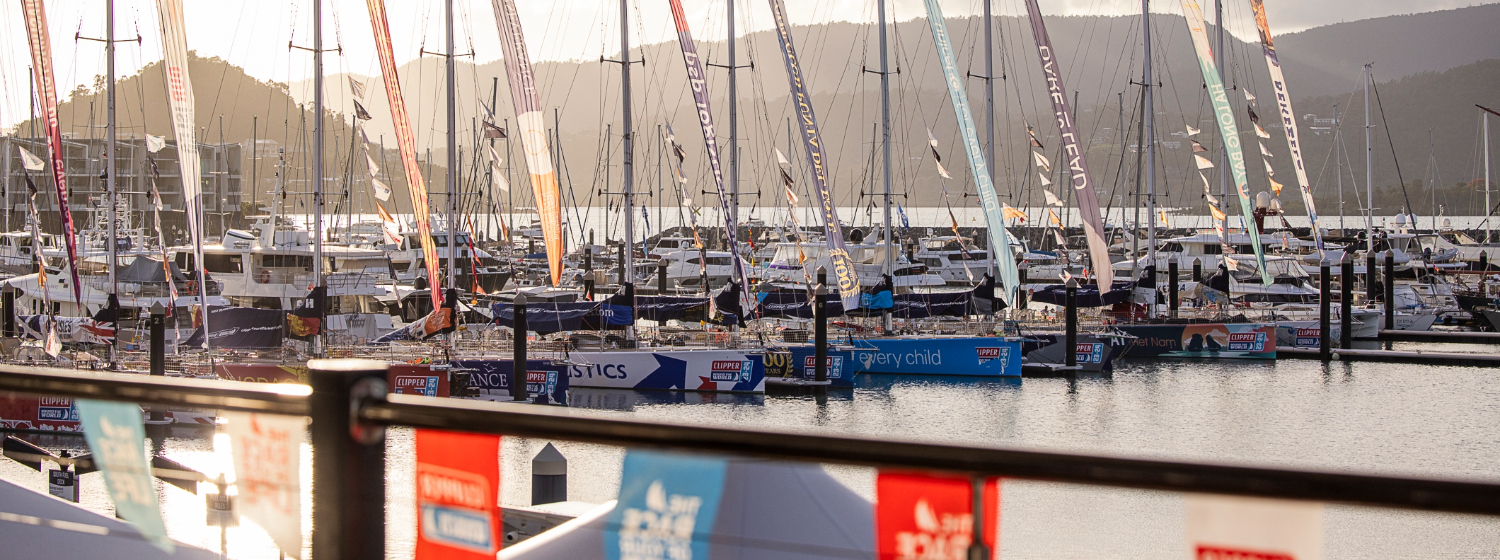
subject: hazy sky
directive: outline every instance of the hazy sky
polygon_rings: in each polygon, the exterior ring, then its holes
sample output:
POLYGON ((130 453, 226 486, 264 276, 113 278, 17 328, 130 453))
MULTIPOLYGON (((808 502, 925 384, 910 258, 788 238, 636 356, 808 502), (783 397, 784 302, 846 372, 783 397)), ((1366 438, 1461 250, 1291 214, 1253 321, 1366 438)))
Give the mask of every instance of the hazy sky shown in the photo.
MULTIPOLYGON (((240 66, 259 79, 293 82, 311 77, 311 54, 287 48, 288 41, 311 47, 312 0, 186 0, 188 46, 202 56, 217 56, 240 66)), ((606 0, 519 0, 518 5, 532 59, 587 59, 616 55, 619 49, 619 3, 606 0)), ((106 70, 103 44, 73 39, 76 33, 101 38, 105 32, 105 0, 46 1, 59 91, 64 97, 79 84, 90 84, 106 70)), ((1268 19, 1277 34, 1340 22, 1406 13, 1458 8, 1476 4, 1469 0, 1268 0, 1268 19)), ((342 47, 343 52, 325 54, 325 71, 379 75, 365 2, 358 0, 326 0, 324 7, 325 48, 342 47)), ((27 117, 29 52, 19 2, 0 1, 0 126, 7 126, 27 117)), ((437 0, 396 0, 386 2, 398 64, 416 58, 421 49, 441 52, 444 47, 444 3, 437 0)), ((157 15, 154 0, 115 0, 117 39, 142 37, 141 43, 119 43, 116 75, 133 74, 143 65, 162 58, 157 15)), ((487 62, 499 59, 500 51, 491 4, 482 0, 455 0, 457 51, 474 53, 473 61, 487 62)), ((788 18, 799 24, 875 20, 875 3, 868 0, 788 0, 788 18)), ((630 13, 631 45, 675 39, 667 0, 631 1, 630 13)), ((696 39, 721 39, 727 33, 724 1, 682 0, 696 39)), ((1048 15, 1122 14, 1139 12, 1139 2, 1126 0, 1040 0, 1048 15)), ((750 0, 737 3, 737 33, 762 30, 772 25, 766 1, 750 0)), ((1254 37, 1247 0, 1227 0, 1230 28, 1245 37, 1254 37)), ((921 0, 892 0, 892 19, 907 20, 924 15, 921 0)), ((979 14, 983 0, 942 0, 945 16, 979 14)), ((1022 0, 997 0, 994 9, 999 14, 1025 13, 1022 0)), ((1152 10, 1164 13, 1181 13, 1178 2, 1157 0, 1152 10)), ((1212 14, 1212 1, 1204 0, 1204 10, 1212 14)))

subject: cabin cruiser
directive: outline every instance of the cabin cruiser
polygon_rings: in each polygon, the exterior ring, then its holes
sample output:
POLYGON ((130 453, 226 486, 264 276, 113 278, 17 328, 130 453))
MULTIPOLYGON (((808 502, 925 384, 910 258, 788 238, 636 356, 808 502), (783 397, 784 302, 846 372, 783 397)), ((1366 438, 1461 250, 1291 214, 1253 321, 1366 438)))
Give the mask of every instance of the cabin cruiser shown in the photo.
POLYGON ((705 251, 691 249, 674 251, 663 255, 657 262, 657 266, 665 266, 668 285, 680 293, 700 293, 704 291, 703 284, 705 277, 710 291, 720 288, 729 283, 734 275, 734 255, 726 251, 705 251))
MULTIPOLYGON (((35 253, 37 242, 30 232, 7 232, 0 235, 0 273, 15 275, 32 273, 36 271, 37 263, 37 257, 35 253)), ((43 251, 56 248, 55 236, 48 234, 39 234, 40 246, 43 251)))
MULTIPOLYGON (((932 236, 922 238, 913 258, 933 273, 937 274, 949 285, 973 285, 992 269, 989 250, 977 248, 971 238, 956 236, 932 236)), ((1057 283, 1046 279, 1060 279, 1065 271, 1075 274, 1082 274, 1086 260, 1081 254, 1071 255, 1065 252, 1061 253, 1031 250, 1019 238, 1011 237, 1012 254, 1022 255, 1022 262, 1029 278, 1043 279, 1044 283, 1057 283)))
MULTIPOLYGON (((472 290, 475 285, 485 293, 501 291, 511 276, 511 272, 501 267, 501 263, 489 253, 473 246, 470 232, 460 231, 454 233, 455 255, 458 260, 455 284, 461 289, 472 290)), ((414 283, 418 289, 425 289, 428 283, 426 264, 419 235, 416 231, 408 231, 400 235, 400 240, 389 256, 391 268, 395 271, 397 281, 414 283)), ((435 229, 432 236, 439 261, 439 271, 447 271, 450 253, 448 246, 449 235, 446 229, 439 231, 435 229)))

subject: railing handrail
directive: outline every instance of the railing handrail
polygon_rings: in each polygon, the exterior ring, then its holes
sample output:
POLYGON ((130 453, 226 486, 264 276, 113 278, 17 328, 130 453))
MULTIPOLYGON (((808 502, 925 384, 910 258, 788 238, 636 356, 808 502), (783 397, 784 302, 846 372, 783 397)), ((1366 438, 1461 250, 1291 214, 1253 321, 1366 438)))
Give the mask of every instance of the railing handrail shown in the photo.
MULTIPOLYGON (((885 468, 945 471, 1045 481, 1167 491, 1238 495, 1500 516, 1500 482, 1429 479, 1129 458, 736 428, 683 425, 575 414, 564 408, 390 394, 380 398, 365 397, 358 405, 358 418, 371 423, 636 447, 885 468)), ((11 366, 0 366, 0 390, 70 397, 115 400, 149 404, 296 415, 310 414, 311 389, 306 385, 239 382, 11 366)))

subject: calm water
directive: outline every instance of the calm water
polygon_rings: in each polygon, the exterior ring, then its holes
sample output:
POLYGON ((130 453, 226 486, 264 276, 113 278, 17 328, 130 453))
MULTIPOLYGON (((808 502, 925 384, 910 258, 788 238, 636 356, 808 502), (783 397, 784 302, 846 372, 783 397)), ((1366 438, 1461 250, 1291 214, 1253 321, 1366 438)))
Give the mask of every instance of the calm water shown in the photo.
MULTIPOLYGON (((650 396, 625 392, 579 393, 574 400, 615 410, 577 409, 578 413, 686 423, 792 430, 1126 456, 1434 477, 1453 477, 1500 481, 1500 388, 1489 369, 1378 364, 1334 364, 1290 360, 1275 362, 1123 361, 1113 379, 1033 380, 1011 383, 937 379, 866 379, 862 387, 819 403, 808 397, 773 397, 737 404, 689 394, 686 403, 659 403, 650 396)), ((1181 498, 1178 494, 1008 480, 1003 488, 1002 545, 1005 558, 1182 558, 1181 498)), ((1500 558, 1500 519, 1330 505, 1325 511, 1327 558, 1500 558)), ((570 461, 570 499, 600 503, 615 497, 623 449, 557 442, 570 461)), ((389 534, 392 558, 409 558, 413 536, 410 431, 393 430, 390 440, 389 534)), ((161 491, 172 537, 213 550, 220 549, 219 529, 204 526, 203 499, 169 486, 161 491)), ((545 442, 508 437, 504 447, 504 504, 523 505, 529 500, 529 460, 545 442)), ((169 457, 209 470, 216 462, 210 439, 185 437, 161 441, 169 457)), ((277 558, 261 530, 247 525, 226 533, 231 558, 277 558)), ((874 480, 869 469, 832 467, 832 474, 856 491, 870 497, 874 480)), ((43 476, 9 461, 0 464, 0 477, 44 491, 43 476)), ((98 477, 84 476, 84 506, 108 514, 113 513, 98 477)))

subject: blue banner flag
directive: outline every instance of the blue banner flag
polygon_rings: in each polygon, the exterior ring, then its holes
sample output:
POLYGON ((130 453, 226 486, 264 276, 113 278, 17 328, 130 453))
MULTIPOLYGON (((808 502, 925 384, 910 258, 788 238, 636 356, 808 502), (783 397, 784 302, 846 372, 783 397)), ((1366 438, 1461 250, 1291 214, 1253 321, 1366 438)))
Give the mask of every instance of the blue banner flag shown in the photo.
POLYGON ((624 461, 619 498, 615 507, 608 515, 604 537, 605 558, 609 560, 691 560, 708 558, 710 544, 708 538, 713 529, 724 484, 726 461, 718 458, 655 452, 629 451, 624 461))
POLYGON ((132 523, 154 545, 170 553, 175 548, 172 540, 167 537, 148 463, 145 454, 142 409, 136 404, 82 399, 77 401, 78 411, 95 464, 103 476, 118 517, 132 523))
POLYGON ((1012 302, 1020 285, 1018 270, 1010 245, 1010 237, 1005 227, 1002 205, 995 190, 978 138, 976 127, 963 85, 964 79, 957 66, 954 50, 941 10, 936 0, 925 0, 928 19, 952 102, 965 149, 988 227, 992 255, 1000 272, 1005 294, 1003 299, 1008 303, 1012 302))
POLYGON ((842 230, 833 201, 831 190, 828 181, 823 142, 811 102, 811 98, 801 67, 801 60, 795 51, 790 33, 790 26, 782 0, 769 0, 773 15, 797 115, 796 120, 801 131, 821 214, 823 220, 829 260, 833 268, 828 271, 834 280, 845 310, 858 309, 860 302, 860 285, 857 272, 845 246, 842 230))

